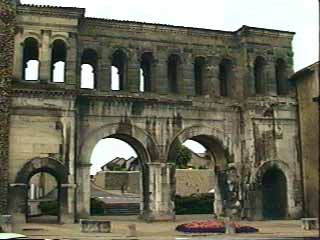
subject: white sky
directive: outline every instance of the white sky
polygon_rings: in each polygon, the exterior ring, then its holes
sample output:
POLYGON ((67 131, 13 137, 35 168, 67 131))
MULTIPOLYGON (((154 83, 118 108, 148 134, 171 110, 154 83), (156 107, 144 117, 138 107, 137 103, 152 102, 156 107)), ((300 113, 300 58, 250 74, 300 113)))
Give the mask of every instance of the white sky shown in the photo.
MULTIPOLYGON (((137 21, 195 27, 233 31, 239 29, 242 25, 291 31, 296 32, 293 44, 294 55, 294 68, 296 71, 313 63, 318 61, 319 51, 319 33, 318 0, 200 0, 196 1, 178 0, 92 0, 80 0, 76 1, 72 0, 21 0, 25 4, 33 4, 80 7, 86 8, 86 16, 112 19, 137 21)), ((127 158, 133 155, 131 150, 117 141, 109 144, 100 144, 96 153, 94 153, 92 159, 96 166, 101 165, 110 160, 119 152, 123 153, 127 158), (106 156, 105 151, 109 152, 106 156)))

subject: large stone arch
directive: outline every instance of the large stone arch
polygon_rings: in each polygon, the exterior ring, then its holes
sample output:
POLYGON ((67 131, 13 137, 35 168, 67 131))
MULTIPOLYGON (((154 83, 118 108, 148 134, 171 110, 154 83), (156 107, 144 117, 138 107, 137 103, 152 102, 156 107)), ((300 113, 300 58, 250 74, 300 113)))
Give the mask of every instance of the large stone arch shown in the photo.
POLYGON ((202 125, 195 125, 182 130, 178 133, 174 137, 167 149, 167 160, 175 159, 176 152, 174 151, 179 144, 183 144, 187 139, 192 139, 200 143, 206 147, 210 151, 214 151, 216 159, 223 158, 225 161, 221 167, 225 168, 228 162, 233 162, 233 155, 232 155, 228 145, 228 139, 224 135, 222 131, 216 128, 211 127, 202 125))
POLYGON ((158 159, 159 153, 156 142, 152 136, 148 133, 142 129, 129 123, 123 123, 122 122, 118 123, 108 124, 101 127, 90 132, 82 138, 82 143, 80 149, 79 156, 81 164, 90 164, 90 159, 92 152, 98 141, 105 138, 109 137, 113 137, 118 138, 132 145, 135 150, 144 157, 145 163, 154 161, 158 159))
MULTIPOLYGON (((228 181, 235 186, 239 184, 236 182, 230 181, 229 177, 235 178, 231 175, 237 176, 237 169, 229 167, 229 163, 233 161, 233 156, 230 149, 228 138, 224 135, 222 131, 216 128, 200 125, 192 126, 182 130, 174 137, 167 151, 167 161, 170 162, 174 159, 176 159, 177 153, 175 150, 179 145, 184 143, 187 139, 195 140, 201 144, 211 153, 214 163, 212 170, 214 173, 215 178, 214 182, 215 188, 215 195, 214 208, 215 214, 220 215, 229 214, 233 208, 233 204, 237 203, 238 199, 232 199, 232 203, 229 198, 233 193, 227 189, 229 189, 228 181)), ((172 174, 171 181, 172 197, 175 197, 175 174, 172 174)))
POLYGON ((78 217, 85 217, 90 215, 90 162, 90 158, 94 148, 98 142, 102 139, 110 137, 119 139, 124 141, 131 145, 137 153, 140 159, 142 179, 141 208, 141 215, 143 216, 145 212, 149 212, 149 164, 154 161, 158 160, 159 152, 155 141, 152 136, 142 129, 127 122, 123 121, 124 122, 109 124, 105 125, 90 132, 82 138, 82 143, 79 152, 79 162, 77 171, 79 188, 78 189, 78 194, 77 209, 78 217))
POLYGON ((36 174, 41 172, 45 172, 50 174, 56 179, 58 186, 58 197, 59 207, 58 220, 60 223, 73 222, 74 218, 68 212, 68 172, 65 166, 60 162, 52 158, 43 158, 37 157, 27 162, 19 171, 16 176, 14 184, 11 184, 10 194, 11 204, 11 209, 13 213, 14 217, 18 217, 18 221, 24 222, 28 220, 27 213, 27 202, 28 186, 30 178, 36 174))
POLYGON ((284 175, 286 179, 287 187, 287 218, 297 218, 301 213, 301 206, 293 200, 296 199, 295 194, 296 189, 299 189, 299 187, 295 186, 296 182, 295 180, 295 176, 289 165, 285 162, 280 160, 272 160, 264 162, 260 165, 253 175, 251 181, 251 185, 254 191, 254 197, 255 201, 253 205, 252 214, 253 219, 263 219, 262 208, 262 180, 264 176, 269 170, 276 169, 280 170, 284 175))

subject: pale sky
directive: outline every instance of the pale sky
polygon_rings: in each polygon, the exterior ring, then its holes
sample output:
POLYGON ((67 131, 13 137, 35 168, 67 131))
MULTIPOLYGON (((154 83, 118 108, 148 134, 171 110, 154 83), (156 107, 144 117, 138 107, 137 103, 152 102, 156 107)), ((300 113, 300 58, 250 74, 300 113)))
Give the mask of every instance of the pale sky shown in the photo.
MULTIPOLYGON (((93 17, 167 24, 181 26, 197 27, 220 30, 234 31, 244 25, 297 32, 293 41, 294 61, 294 69, 297 71, 317 61, 319 57, 319 19, 318 15, 319 11, 318 0, 199 0, 197 1, 179 0, 91 0, 22 0, 22 3, 27 4, 52 5, 59 6, 79 7, 86 8, 86 17, 93 17)), ((116 156, 129 158, 135 154, 132 150, 118 141, 110 140, 103 140, 95 150, 92 157, 93 169, 97 169, 102 165, 116 156)), ((203 151, 198 145, 195 151, 203 151)))

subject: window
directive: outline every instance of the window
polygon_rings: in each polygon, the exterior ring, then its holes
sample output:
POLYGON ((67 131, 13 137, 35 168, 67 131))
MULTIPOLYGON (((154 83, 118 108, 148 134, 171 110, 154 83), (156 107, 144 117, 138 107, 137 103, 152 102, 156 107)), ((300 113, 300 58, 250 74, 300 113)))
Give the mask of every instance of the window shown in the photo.
POLYGON ((285 61, 282 59, 278 59, 276 62, 275 70, 276 78, 276 82, 277 94, 279 95, 283 95, 287 94, 287 67, 285 61))
POLYGON ((23 55, 23 79, 27 81, 35 81, 39 80, 39 69, 40 65, 39 58, 39 46, 38 41, 33 38, 29 37, 31 38, 27 38, 24 42, 23 55))
POLYGON ((205 68, 205 58, 203 57, 197 57, 195 60, 194 65, 194 69, 195 87, 195 94, 198 95, 203 95, 204 93, 204 82, 205 76, 204 78, 205 68))
POLYGON ((112 74, 111 78, 111 88, 113 91, 124 90, 126 84, 127 66, 127 57, 125 53, 121 50, 118 50, 114 52, 112 56, 112 63, 111 70, 112 74))
POLYGON ((168 61, 168 77, 169 91, 172 93, 178 93, 179 89, 178 88, 178 83, 180 79, 181 75, 181 60, 179 56, 175 54, 173 54, 169 56, 168 61))
POLYGON ((140 92, 151 92, 152 90, 152 80, 151 82, 152 76, 152 67, 154 59, 152 53, 148 52, 147 52, 143 54, 142 54, 140 66, 140 92))
POLYGON ((94 89, 96 86, 96 82, 97 78, 96 73, 98 60, 97 59, 97 52, 91 49, 87 49, 83 52, 81 62, 81 88, 94 89))
POLYGON ((231 90, 232 72, 232 61, 228 59, 224 59, 220 62, 219 67, 219 72, 220 90, 220 95, 224 97, 230 96, 231 94, 231 90))
POLYGON ((67 53, 66 45, 64 41, 60 40, 57 40, 53 42, 52 55, 51 62, 52 60, 51 69, 52 82, 59 83, 65 82, 66 59, 67 53))
POLYGON ((258 56, 255 61, 254 66, 254 79, 255 93, 257 94, 261 94, 265 93, 265 80, 266 82, 265 76, 265 72, 266 62, 264 58, 260 56, 258 56))

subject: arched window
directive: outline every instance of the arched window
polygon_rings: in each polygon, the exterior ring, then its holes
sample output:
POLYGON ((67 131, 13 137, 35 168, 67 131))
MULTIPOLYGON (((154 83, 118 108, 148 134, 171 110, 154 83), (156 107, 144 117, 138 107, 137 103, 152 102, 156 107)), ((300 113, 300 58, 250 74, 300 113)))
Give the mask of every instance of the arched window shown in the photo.
POLYGON ((178 86, 181 76, 181 60, 179 56, 175 54, 171 54, 168 59, 168 81, 169 91, 172 93, 178 93, 179 89, 179 86, 178 86))
POLYGON ((225 97, 231 95, 231 90, 232 72, 232 61, 228 59, 224 59, 220 62, 219 67, 219 72, 220 90, 220 95, 225 97))
POLYGON ((146 52, 141 55, 140 71, 140 92, 151 92, 152 90, 152 67, 154 59, 152 53, 150 52, 146 52))
POLYGON ((124 90, 126 84, 127 70, 127 57, 125 53, 121 50, 117 50, 113 53, 112 58, 112 63, 111 70, 112 74, 111 79, 111 89, 114 91, 120 90, 124 90))
POLYGON ((266 85, 265 72, 266 62, 264 58, 260 56, 259 56, 255 59, 254 68, 254 77, 255 93, 257 94, 261 94, 265 93, 265 83, 266 85))
POLYGON ((52 82, 60 83, 65 81, 65 77, 66 63, 67 50, 65 42, 61 40, 56 40, 53 42, 52 51, 51 66, 51 70, 52 82))
POLYGON ((194 63, 194 69, 195 87, 195 94, 198 95, 202 95, 204 94, 204 90, 205 72, 205 58, 203 57, 196 57, 194 63))
POLYGON ((276 77, 275 75, 276 79, 277 94, 279 95, 283 95, 287 94, 287 69, 286 62, 282 59, 278 59, 276 62, 275 71, 276 77))
POLYGON ((96 87, 96 83, 97 77, 96 75, 98 60, 96 51, 95 51, 91 49, 85 49, 82 55, 81 62, 81 88, 84 88, 93 89, 96 87))
POLYGON ((29 81, 34 81, 39 80, 39 52, 39 45, 37 40, 33 38, 29 37, 31 38, 27 38, 24 42, 23 55, 23 79, 29 81))

